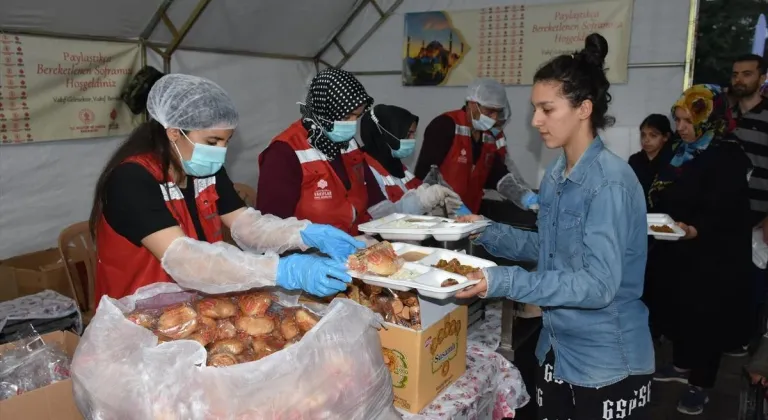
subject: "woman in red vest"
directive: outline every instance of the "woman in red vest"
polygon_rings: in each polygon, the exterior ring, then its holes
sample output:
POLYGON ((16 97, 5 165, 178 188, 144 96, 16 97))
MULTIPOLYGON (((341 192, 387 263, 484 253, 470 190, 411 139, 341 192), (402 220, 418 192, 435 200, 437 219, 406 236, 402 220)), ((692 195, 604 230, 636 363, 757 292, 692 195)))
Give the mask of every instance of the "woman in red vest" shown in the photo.
POLYGON ((464 204, 475 214, 479 211, 484 189, 497 189, 497 184, 508 172, 505 165, 506 142, 502 129, 510 113, 510 109, 504 86, 492 79, 477 79, 468 88, 465 106, 460 109, 445 113, 432 120, 425 130, 424 139, 414 173, 418 179, 424 179, 433 165, 437 165, 444 179, 461 198, 464 204))
MULTIPOLYGON (((367 162, 375 177, 382 192, 390 202, 397 203, 410 191, 415 190, 422 185, 422 181, 414 176, 400 160, 411 156, 414 150, 416 141, 415 136, 419 118, 407 110, 396 106, 379 104, 372 108, 364 114, 361 120, 360 134, 367 162)), ((471 212, 463 205, 456 211, 456 215, 465 215, 471 212)), ((407 207, 407 199, 399 206, 407 207)))
POLYGON ((97 183, 90 221, 91 232, 97 244, 98 259, 95 287, 96 304, 104 296, 119 298, 132 294, 140 287, 154 283, 175 281, 182 286, 210 293, 221 293, 275 285, 288 289, 302 289, 317 295, 330 295, 345 289, 349 279, 342 261, 363 244, 334 228, 295 219, 285 220, 246 208, 223 167, 228 143, 238 122, 238 113, 226 92, 213 82, 193 76, 172 74, 163 77, 153 86, 149 94, 147 107, 151 120, 140 125, 110 158, 97 183), (291 249, 306 249, 316 247, 336 260, 301 254, 280 258, 276 254, 291 249), (220 241, 222 225, 229 227, 235 240, 244 251, 220 241))
POLYGON ((379 189, 377 181, 365 159, 365 155, 354 141, 358 120, 374 101, 351 73, 331 67, 318 73, 311 82, 305 105, 301 104, 302 117, 275 138, 259 157, 260 174, 256 207, 265 214, 272 214, 282 218, 295 217, 334 226, 356 236, 358 224, 397 212, 413 214, 423 214, 444 203, 453 211, 460 206, 459 197, 447 188, 440 186, 426 186, 418 188, 394 204, 379 189))

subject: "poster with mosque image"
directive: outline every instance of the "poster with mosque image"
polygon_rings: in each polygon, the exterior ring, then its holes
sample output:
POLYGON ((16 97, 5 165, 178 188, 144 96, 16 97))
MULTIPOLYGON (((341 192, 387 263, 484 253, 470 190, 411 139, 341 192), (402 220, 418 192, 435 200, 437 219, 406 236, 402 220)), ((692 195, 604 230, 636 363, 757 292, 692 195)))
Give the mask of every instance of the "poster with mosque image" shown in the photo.
POLYGON ((606 38, 610 46, 606 62, 608 79, 613 83, 626 83, 628 62, 633 0, 602 0, 586 2, 538 5, 508 5, 458 11, 433 11, 404 14, 405 24, 402 69, 402 81, 404 86, 465 86, 478 77, 491 77, 506 85, 530 84, 537 69, 554 56, 572 53, 582 48, 588 34, 598 32, 606 38))

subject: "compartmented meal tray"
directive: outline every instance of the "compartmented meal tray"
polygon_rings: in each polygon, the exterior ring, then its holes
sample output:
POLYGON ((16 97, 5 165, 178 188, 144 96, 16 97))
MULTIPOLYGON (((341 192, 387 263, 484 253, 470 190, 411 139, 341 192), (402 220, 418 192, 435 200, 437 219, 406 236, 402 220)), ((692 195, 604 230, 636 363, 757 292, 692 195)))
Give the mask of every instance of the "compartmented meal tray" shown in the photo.
POLYGON ((386 240, 399 240, 420 241, 431 237, 439 241, 457 241, 482 230, 488 225, 489 221, 480 221, 472 223, 460 223, 447 218, 432 216, 416 216, 396 213, 361 225, 357 228, 362 232, 369 234, 377 234, 386 240))
POLYGON ((478 281, 469 280, 465 276, 434 267, 441 260, 448 262, 455 259, 462 265, 478 268, 497 266, 493 262, 458 252, 435 248, 424 247, 402 243, 393 243, 393 248, 398 256, 406 260, 402 269, 388 277, 379 276, 368 273, 361 273, 350 271, 350 275, 372 285, 403 291, 414 289, 421 295, 438 299, 446 299, 453 296, 459 291, 467 287, 478 283, 478 281), (444 287, 440 284, 450 279, 456 280, 457 284, 444 287))

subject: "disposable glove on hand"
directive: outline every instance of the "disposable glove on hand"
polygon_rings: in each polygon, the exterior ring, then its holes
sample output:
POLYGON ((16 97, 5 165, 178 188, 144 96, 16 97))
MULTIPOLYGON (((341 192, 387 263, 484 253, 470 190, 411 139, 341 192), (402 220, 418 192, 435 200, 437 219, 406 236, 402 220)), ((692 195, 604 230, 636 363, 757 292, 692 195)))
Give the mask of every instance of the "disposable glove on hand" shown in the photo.
POLYGON ((529 191, 523 195, 523 204, 526 209, 534 210, 538 210, 539 206, 539 195, 531 191, 529 191))
POLYGON ((453 213, 461 207, 462 203, 458 195, 450 189, 440 185, 428 185, 424 184, 414 191, 417 195, 425 212, 444 204, 449 213, 453 213))
POLYGON ((347 274, 345 265, 327 258, 311 255, 295 254, 279 259, 277 271, 277 285, 288 290, 302 290, 319 297, 329 296, 346 290, 347 283, 351 282, 351 277, 347 274))
POLYGON ((306 246, 316 248, 337 261, 346 262, 347 258, 358 249, 365 247, 364 243, 355 239, 349 235, 338 229, 329 225, 317 224, 309 224, 306 228, 300 231, 301 238, 306 246))
POLYGON ((473 214, 472 213, 464 204, 460 204, 462 205, 455 211, 455 216, 458 217, 469 215, 473 214))

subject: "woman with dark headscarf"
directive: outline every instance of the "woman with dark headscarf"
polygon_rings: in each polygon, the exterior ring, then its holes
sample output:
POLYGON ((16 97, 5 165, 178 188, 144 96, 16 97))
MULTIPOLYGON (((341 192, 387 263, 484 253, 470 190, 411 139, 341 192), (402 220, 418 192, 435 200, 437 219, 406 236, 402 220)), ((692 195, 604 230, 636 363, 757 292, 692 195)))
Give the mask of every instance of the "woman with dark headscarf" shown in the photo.
POLYGON ((395 202, 402 198, 405 193, 420 186, 422 182, 407 169, 401 160, 412 155, 415 147, 415 135, 419 118, 405 109, 396 106, 379 104, 362 116, 360 133, 368 163, 382 191, 390 201, 395 202))
MULTIPOLYGON (((349 72, 331 67, 318 73, 311 82, 305 103, 300 106, 302 117, 275 138, 259 157, 260 173, 256 207, 263 213, 285 218, 294 217, 334 226, 350 234, 358 234, 357 226, 373 218, 379 218, 404 209, 389 201, 382 193, 374 176, 366 162, 364 154, 354 141, 358 120, 374 102, 360 82, 349 72)), ((461 205, 457 196, 447 188, 435 186, 419 190, 408 202, 416 205, 409 207, 409 213, 423 213, 441 204, 457 208, 461 205)))
POLYGON ((673 158, 657 175, 648 192, 649 213, 664 213, 670 215, 687 234, 678 241, 656 241, 649 254, 647 269, 654 277, 653 297, 649 305, 662 321, 660 332, 674 343, 673 364, 657 370, 653 380, 664 382, 681 382, 690 385, 678 404, 678 411, 693 415, 701 413, 708 399, 706 390, 714 386, 722 351, 737 346, 742 339, 739 325, 746 319, 747 304, 750 289, 748 268, 751 255, 751 228, 749 221, 748 179, 752 164, 730 132, 733 126, 725 96, 717 86, 697 85, 687 89, 672 109, 679 139, 673 146, 673 158))

